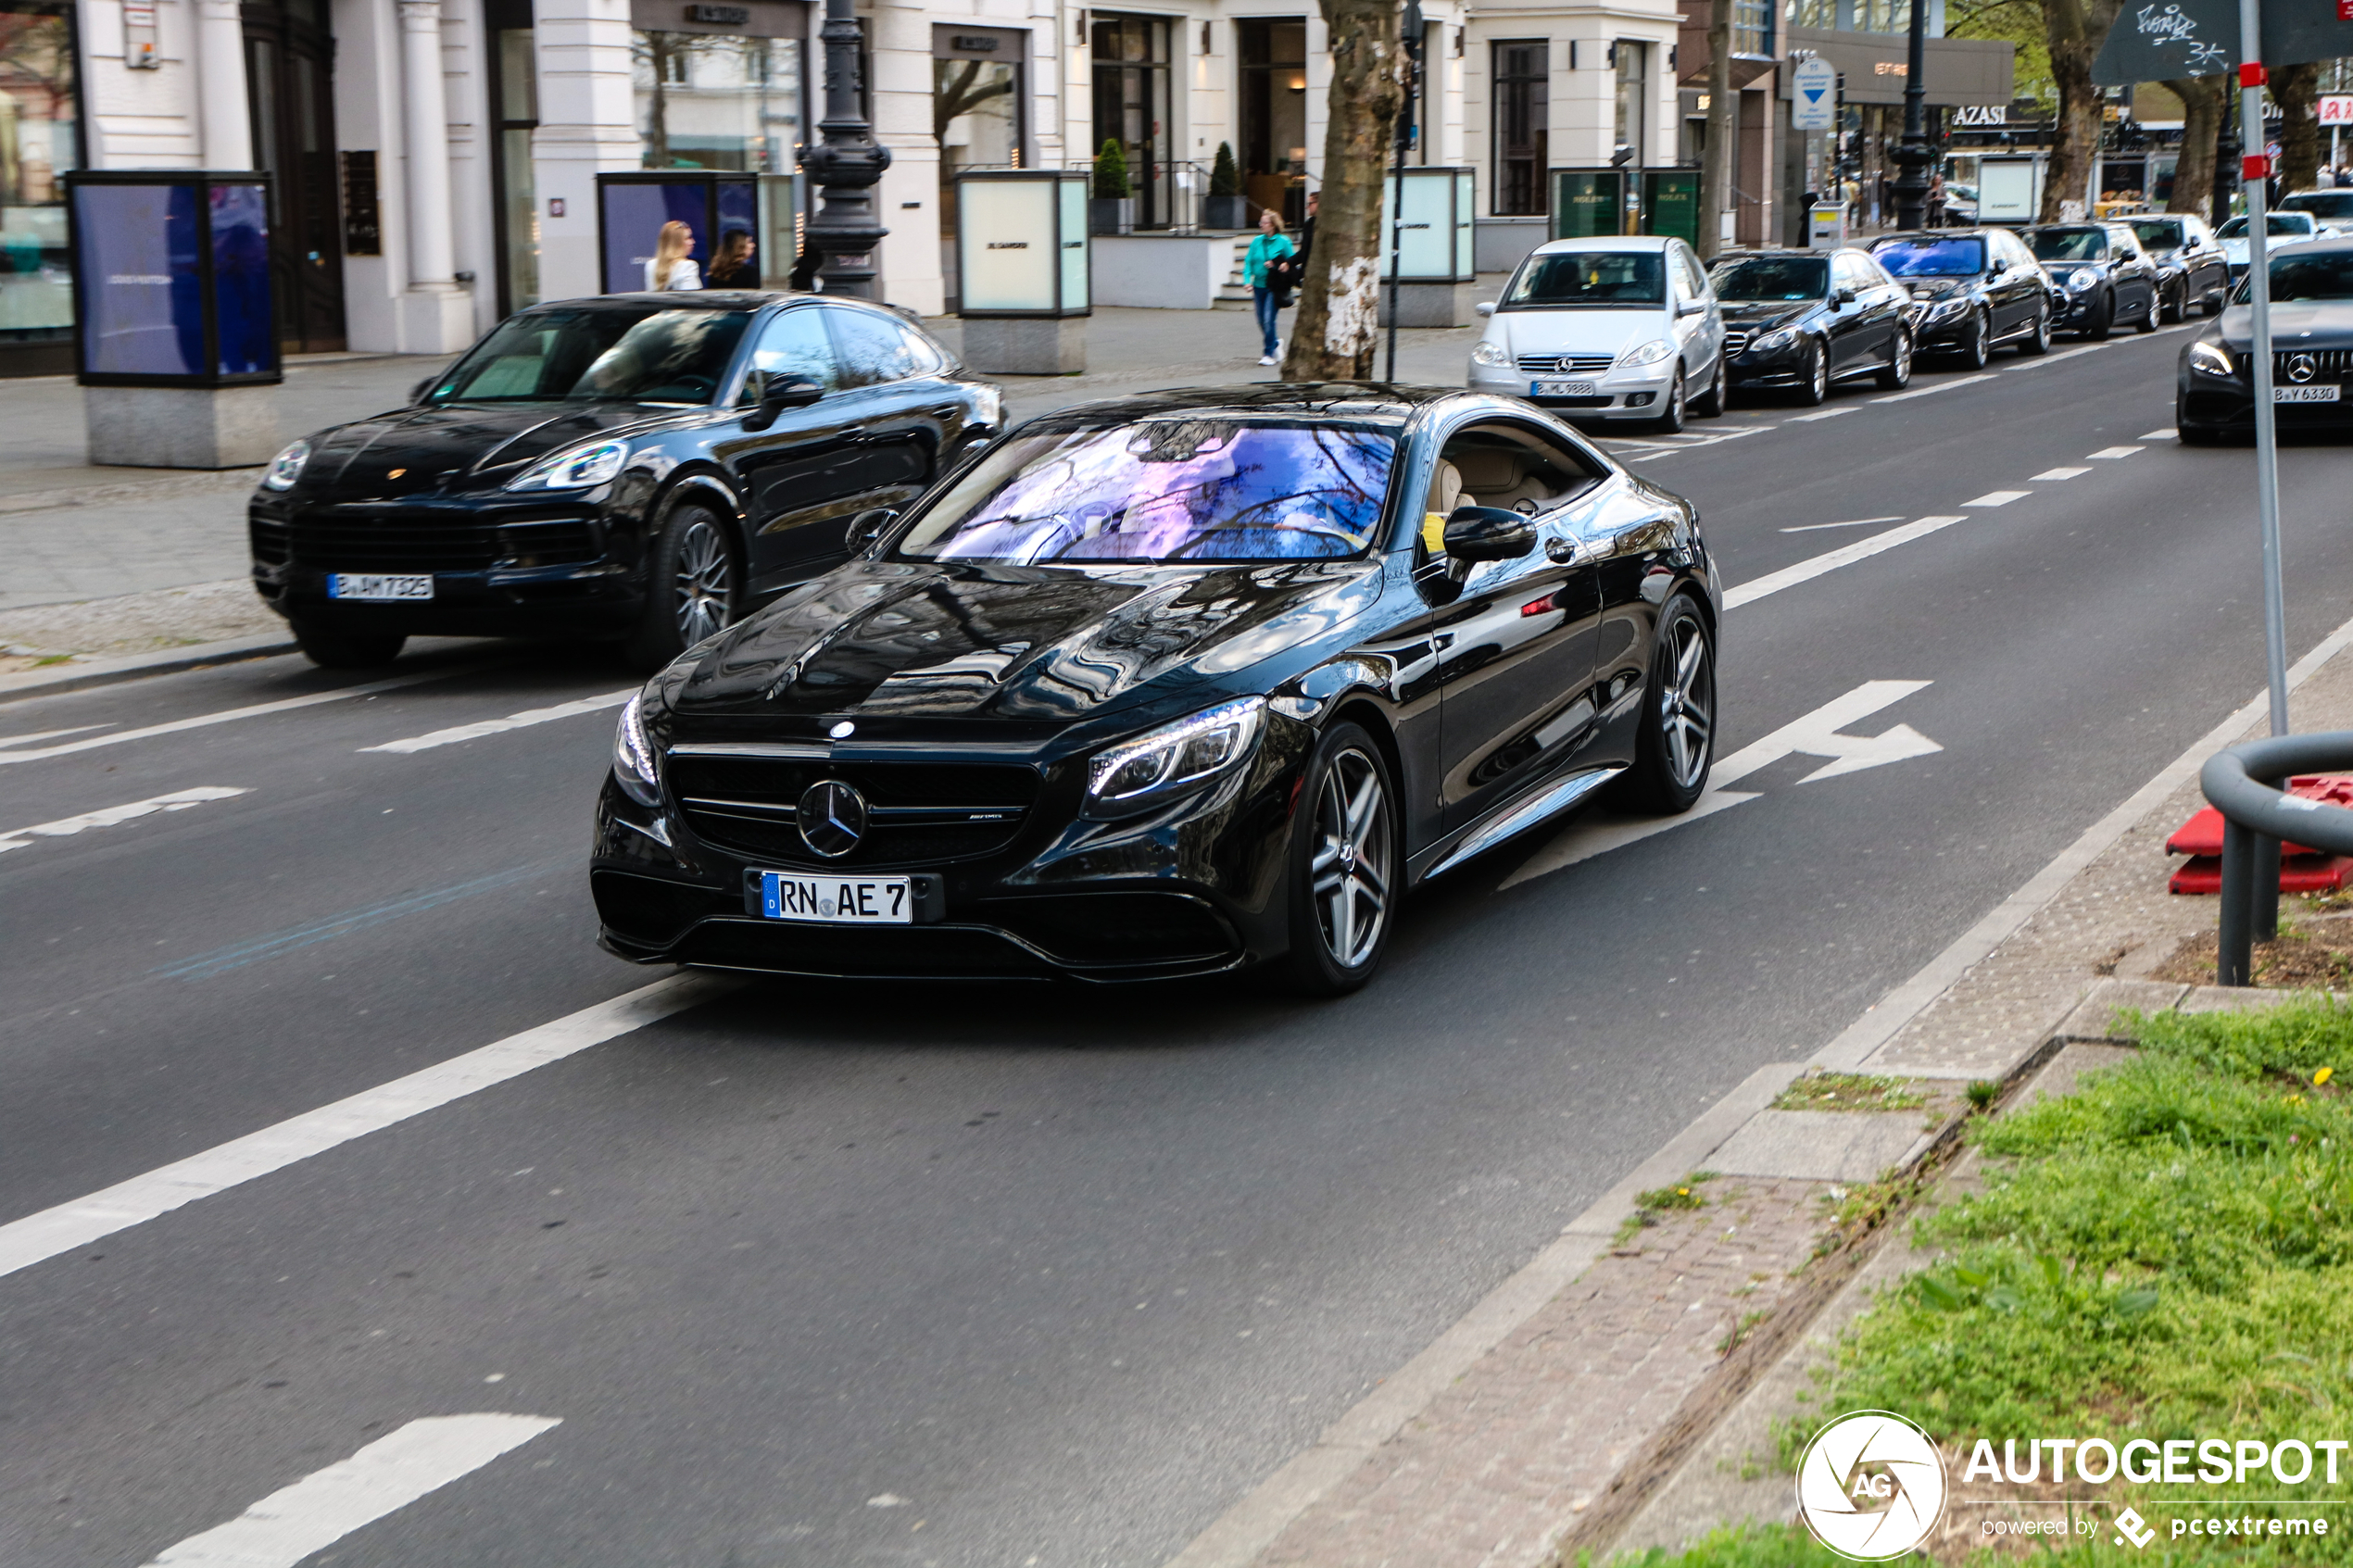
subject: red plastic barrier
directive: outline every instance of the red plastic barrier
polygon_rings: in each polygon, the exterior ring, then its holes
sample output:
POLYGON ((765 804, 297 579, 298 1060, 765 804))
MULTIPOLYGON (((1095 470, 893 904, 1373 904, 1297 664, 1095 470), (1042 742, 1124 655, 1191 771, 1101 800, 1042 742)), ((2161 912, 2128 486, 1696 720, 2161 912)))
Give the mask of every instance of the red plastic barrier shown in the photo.
MULTIPOLYGON (((2225 822, 2219 810, 2209 806, 2197 810, 2166 843, 2166 852, 2192 857, 2174 872, 2170 882, 2171 893, 2184 895, 2215 895, 2221 888, 2221 857, 2225 822)), ((2353 857, 2332 856, 2297 844, 2282 844, 2282 893, 2338 892, 2353 883, 2353 857)), ((2290 779, 2284 793, 2353 809, 2353 777, 2306 775, 2290 779)))

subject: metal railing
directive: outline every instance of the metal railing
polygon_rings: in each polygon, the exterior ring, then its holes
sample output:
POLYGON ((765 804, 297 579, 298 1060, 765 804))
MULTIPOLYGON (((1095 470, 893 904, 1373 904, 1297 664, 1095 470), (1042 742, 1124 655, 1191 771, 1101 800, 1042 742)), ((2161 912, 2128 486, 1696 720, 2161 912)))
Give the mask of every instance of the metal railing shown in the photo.
MULTIPOLYGON (((1205 223, 1205 204, 1209 196, 1210 170, 1190 160, 1159 160, 1129 164, 1130 199, 1137 203, 1134 225, 1136 232, 1189 234, 1201 232, 1205 223)), ((1238 193, 1243 220, 1235 229, 1255 227, 1261 205, 1238 193)), ((1093 159, 1078 158, 1066 161, 1066 169, 1092 172, 1093 159)))
POLYGON ((2326 802, 2283 794, 2277 784, 2290 776, 2353 768, 2353 730, 2256 740, 2223 749, 2204 765, 2200 781, 2206 798, 2224 818, 2217 984, 2231 987, 2250 985, 2253 942, 2272 940, 2277 931, 2281 851, 2284 840, 2334 855, 2353 855, 2353 811, 2326 802))

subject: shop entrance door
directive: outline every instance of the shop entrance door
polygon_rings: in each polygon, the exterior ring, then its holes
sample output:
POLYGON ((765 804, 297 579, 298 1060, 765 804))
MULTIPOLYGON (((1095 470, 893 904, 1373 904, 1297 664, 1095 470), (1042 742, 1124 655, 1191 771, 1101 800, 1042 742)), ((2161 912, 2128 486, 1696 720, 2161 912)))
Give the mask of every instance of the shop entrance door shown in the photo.
POLYGON ((255 167, 274 174, 271 231, 271 279, 281 342, 285 353, 339 351, 346 347, 342 245, 331 83, 333 49, 325 0, 249 0, 243 6, 255 167))

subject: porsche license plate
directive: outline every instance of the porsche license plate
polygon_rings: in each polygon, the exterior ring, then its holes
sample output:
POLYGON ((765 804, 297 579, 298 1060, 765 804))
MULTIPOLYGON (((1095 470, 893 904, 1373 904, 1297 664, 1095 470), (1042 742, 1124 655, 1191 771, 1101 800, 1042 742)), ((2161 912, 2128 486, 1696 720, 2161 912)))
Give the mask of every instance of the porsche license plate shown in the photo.
POLYGON ((328 575, 328 592, 331 598, 341 600, 372 601, 431 600, 434 596, 434 577, 430 574, 395 574, 334 572, 328 575))
POLYGON ((760 910, 766 919, 801 922, 913 924, 913 897, 909 876, 849 876, 763 871, 760 872, 760 910))
POLYGON ((2322 385, 2274 385, 2273 399, 2276 404, 2334 403, 2341 401, 2342 387, 2336 384, 2322 385))
POLYGON ((1531 383, 1530 396, 1590 396, 1595 394, 1595 383, 1590 381, 1538 380, 1531 383))

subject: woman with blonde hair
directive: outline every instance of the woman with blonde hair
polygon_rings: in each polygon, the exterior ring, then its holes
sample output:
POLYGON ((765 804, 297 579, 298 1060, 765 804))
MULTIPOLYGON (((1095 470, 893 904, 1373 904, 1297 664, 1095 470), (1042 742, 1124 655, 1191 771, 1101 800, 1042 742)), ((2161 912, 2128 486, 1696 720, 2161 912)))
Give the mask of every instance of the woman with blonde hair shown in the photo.
POLYGON ((653 291, 678 290, 699 290, 702 286, 699 270, 689 255, 695 244, 692 232, 685 222, 675 220, 665 222, 659 232, 655 255, 646 262, 647 289, 653 291))

